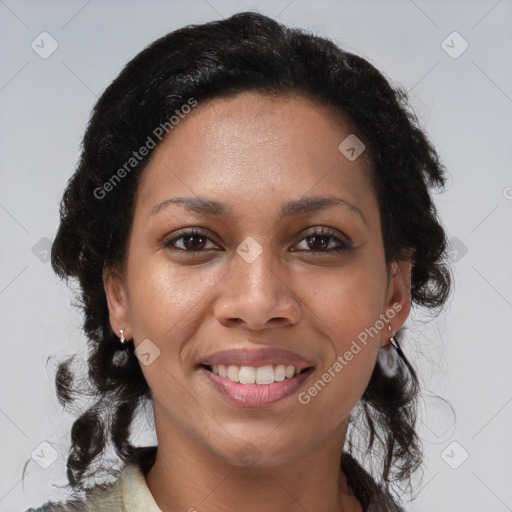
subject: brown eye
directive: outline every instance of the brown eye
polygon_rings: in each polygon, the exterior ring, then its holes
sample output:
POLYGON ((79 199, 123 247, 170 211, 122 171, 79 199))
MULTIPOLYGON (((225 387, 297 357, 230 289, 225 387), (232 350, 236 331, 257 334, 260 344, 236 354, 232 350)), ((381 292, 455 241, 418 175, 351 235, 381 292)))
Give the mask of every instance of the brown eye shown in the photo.
POLYGON ((195 235, 188 235, 182 237, 184 248, 191 250, 199 250, 204 249, 205 243, 206 245, 207 237, 200 235, 193 234, 195 235))
MULTIPOLYGON (((309 234, 299 243, 303 245, 303 249, 299 249, 307 252, 330 253, 348 250, 350 248, 350 244, 340 239, 339 237, 335 236, 335 232, 327 228, 321 228, 309 234)), ((296 249, 292 250, 296 252, 296 249)))
POLYGON ((190 230, 181 233, 180 235, 173 238, 165 243, 166 247, 179 250, 186 252, 200 252, 212 249, 205 246, 209 243, 213 244, 213 248, 217 247, 204 232, 197 230, 190 230))
POLYGON ((314 250, 320 250, 327 249, 329 244, 329 239, 333 237, 328 237, 324 235, 315 235, 306 238, 309 247, 313 249, 314 250))

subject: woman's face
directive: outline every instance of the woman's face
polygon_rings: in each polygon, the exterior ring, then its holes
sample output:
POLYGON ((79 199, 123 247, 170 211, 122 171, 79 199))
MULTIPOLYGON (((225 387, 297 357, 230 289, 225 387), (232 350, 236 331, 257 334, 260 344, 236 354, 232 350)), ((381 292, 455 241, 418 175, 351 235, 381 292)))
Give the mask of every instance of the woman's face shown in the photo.
POLYGON ((126 339, 134 341, 145 377, 153 393, 157 434, 183 439, 233 464, 244 465, 257 458, 260 464, 275 465, 289 462, 324 443, 341 444, 349 414, 363 394, 375 364, 379 346, 389 343, 389 324, 395 333, 409 314, 409 265, 403 262, 386 269, 377 200, 367 171, 367 156, 339 146, 352 133, 349 127, 334 118, 330 110, 303 97, 272 98, 254 93, 244 93, 231 98, 200 103, 171 132, 155 150, 138 187, 125 269, 120 276, 106 274, 105 281, 112 326, 116 332, 124 327, 126 339))

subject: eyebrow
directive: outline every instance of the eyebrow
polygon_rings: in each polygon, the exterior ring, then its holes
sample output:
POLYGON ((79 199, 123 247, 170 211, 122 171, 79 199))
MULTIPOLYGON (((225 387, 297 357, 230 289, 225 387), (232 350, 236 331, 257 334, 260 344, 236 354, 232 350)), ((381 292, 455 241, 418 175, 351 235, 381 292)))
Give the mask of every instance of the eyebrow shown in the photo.
MULTIPOLYGON (((287 202, 281 209, 279 215, 279 221, 292 216, 310 213, 338 205, 344 206, 360 216, 366 226, 367 224, 366 219, 360 209, 348 201, 340 197, 327 195, 322 195, 318 196, 307 196, 287 202)), ((215 200, 200 196, 194 196, 190 197, 177 197, 166 200, 156 205, 151 212, 151 216, 172 204, 182 205, 188 209, 196 212, 202 215, 219 216, 223 216, 227 218, 233 218, 233 212, 232 208, 215 200)))

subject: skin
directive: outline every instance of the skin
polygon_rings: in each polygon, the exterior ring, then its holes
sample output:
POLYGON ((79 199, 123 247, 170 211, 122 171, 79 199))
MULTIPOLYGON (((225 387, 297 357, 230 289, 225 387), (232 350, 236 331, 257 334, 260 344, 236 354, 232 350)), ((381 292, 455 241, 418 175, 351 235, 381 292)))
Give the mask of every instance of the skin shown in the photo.
POLYGON ((301 96, 271 98, 249 91, 230 98, 214 99, 197 105, 155 150, 138 186, 126 261, 123 269, 105 271, 104 280, 112 328, 137 345, 148 338, 161 352, 151 364, 141 366, 153 394, 155 423, 159 447, 156 462, 146 477, 148 487, 161 510, 233 511, 362 511, 361 505, 353 495, 339 464, 350 414, 366 388, 375 365, 379 346, 389 344, 387 324, 307 405, 300 404, 296 393, 268 407, 248 409, 227 402, 197 367, 203 357, 221 349, 273 346, 292 350, 314 362, 315 371, 298 391, 307 390, 360 335, 396 303, 402 308, 389 323, 393 334, 404 324, 410 309, 410 261, 399 261, 386 268, 377 199, 369 178, 367 154, 350 162, 337 147, 353 130, 327 107, 301 96), (340 204, 279 220, 279 208, 288 201, 314 195, 333 195, 346 200, 361 211, 340 204), (196 213, 179 204, 169 204, 152 215, 154 207, 172 197, 206 196, 232 208, 232 217, 196 213), (263 249, 258 258, 248 264, 235 250, 250 235, 263 249), (202 228, 208 238, 196 237, 188 247, 182 237, 166 247, 186 227, 202 228), (259 459, 256 464, 241 459, 237 453, 250 442, 259 459), (313 228, 332 227, 335 238, 308 239, 313 228), (326 250, 337 247, 348 236, 351 248, 337 253, 326 250), (204 251, 192 255, 191 248, 204 251))

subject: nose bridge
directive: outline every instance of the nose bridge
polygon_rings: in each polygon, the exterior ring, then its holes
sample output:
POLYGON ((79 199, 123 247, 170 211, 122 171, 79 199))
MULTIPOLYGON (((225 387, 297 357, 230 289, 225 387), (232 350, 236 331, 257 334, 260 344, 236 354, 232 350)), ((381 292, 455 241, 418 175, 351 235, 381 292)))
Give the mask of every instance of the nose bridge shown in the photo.
POLYGON ((268 301, 274 299, 280 288, 283 284, 282 279, 278 274, 277 255, 271 246, 269 239, 265 239, 261 237, 257 240, 253 237, 247 237, 236 249, 237 256, 233 260, 235 278, 235 289, 244 294, 250 299, 256 302, 260 299, 268 301), (240 286, 236 286, 237 281, 240 286))
POLYGON ((281 323, 285 320, 293 324, 300 318, 300 307, 286 281, 287 276, 282 273, 284 268, 281 264, 275 250, 273 250, 269 241, 262 238, 258 241, 252 237, 248 237, 238 246, 232 263, 232 267, 216 306, 216 314, 220 322, 226 322, 236 320, 245 322, 249 328, 262 328, 265 324, 273 319, 278 319, 281 323))

